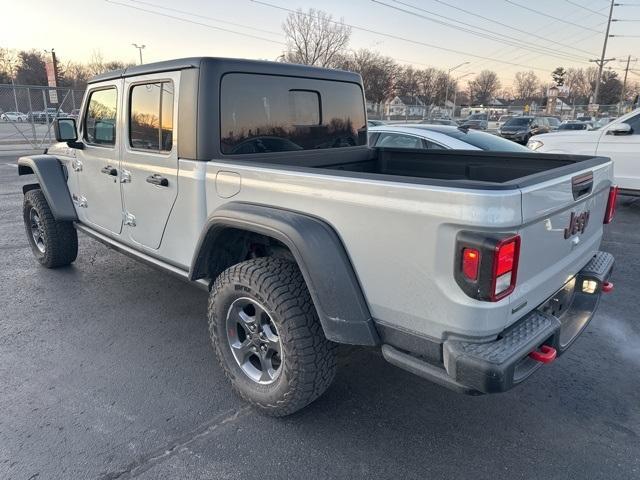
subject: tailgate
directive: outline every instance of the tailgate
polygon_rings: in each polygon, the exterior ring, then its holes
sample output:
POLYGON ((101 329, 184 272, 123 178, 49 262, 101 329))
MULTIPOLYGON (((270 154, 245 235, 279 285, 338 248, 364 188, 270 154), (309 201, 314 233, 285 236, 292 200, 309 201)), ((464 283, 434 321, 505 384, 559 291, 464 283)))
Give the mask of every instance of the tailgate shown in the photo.
POLYGON ((594 166, 588 161, 589 167, 540 183, 521 187, 523 224, 520 231, 521 246, 517 285, 511 298, 512 310, 517 309, 517 317, 540 305, 585 266, 599 248, 603 232, 603 223, 613 170, 611 161, 594 166))

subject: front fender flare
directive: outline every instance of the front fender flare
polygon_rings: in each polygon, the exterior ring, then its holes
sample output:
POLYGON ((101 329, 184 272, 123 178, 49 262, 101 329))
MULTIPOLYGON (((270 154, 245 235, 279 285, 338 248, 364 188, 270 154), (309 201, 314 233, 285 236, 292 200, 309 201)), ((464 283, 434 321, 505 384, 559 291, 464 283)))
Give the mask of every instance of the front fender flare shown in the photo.
MULTIPOLYGON (((39 186, 43 193, 47 201, 55 219, 59 221, 77 221, 77 214, 68 189, 66 175, 60 160, 54 156, 50 155, 34 155, 18 158, 18 175, 36 174, 39 186)), ((33 186, 27 186, 22 190, 26 193, 33 186)))
POLYGON ((206 276, 209 251, 216 248, 216 240, 225 229, 232 228, 249 231, 274 238, 288 247, 295 259, 303 275, 317 311, 325 335, 330 341, 359 345, 378 345, 380 341, 363 293, 352 265, 342 242, 332 227, 322 220, 299 212, 246 203, 230 202, 214 212, 207 222, 199 239, 188 277, 193 281, 206 276))

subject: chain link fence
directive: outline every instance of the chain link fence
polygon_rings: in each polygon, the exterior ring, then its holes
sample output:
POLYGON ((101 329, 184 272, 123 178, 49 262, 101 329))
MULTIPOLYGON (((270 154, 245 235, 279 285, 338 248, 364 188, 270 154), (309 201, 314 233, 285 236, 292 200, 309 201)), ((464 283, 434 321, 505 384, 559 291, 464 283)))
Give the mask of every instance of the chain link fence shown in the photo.
POLYGON ((56 118, 67 117, 77 117, 84 94, 84 90, 75 90, 68 88, 54 88, 38 86, 25 86, 9 84, 0 84, 0 150, 25 149, 42 149, 55 141, 53 122, 56 118))

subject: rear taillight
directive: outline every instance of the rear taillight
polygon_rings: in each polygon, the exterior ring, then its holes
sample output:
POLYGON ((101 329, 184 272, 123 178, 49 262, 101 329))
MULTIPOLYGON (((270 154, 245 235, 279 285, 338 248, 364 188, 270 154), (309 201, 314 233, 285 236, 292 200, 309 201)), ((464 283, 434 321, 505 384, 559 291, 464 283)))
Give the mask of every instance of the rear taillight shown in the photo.
POLYGON ((607 224, 611 223, 614 218, 616 209, 616 203, 618 192, 618 186, 612 186, 609 191, 608 200, 606 209, 603 223, 607 224))
POLYGON ((480 262, 480 254, 477 249, 469 248, 464 248, 462 256, 462 271, 465 277, 470 280, 476 281, 478 277, 479 266, 480 262))
POLYGON ((518 235, 502 240, 496 246, 493 261, 493 271, 491 281, 490 301, 497 301, 508 295, 514 290, 516 282, 518 260, 519 256, 520 236, 518 235))
POLYGON ((457 239, 455 267, 454 275, 457 283, 467 295, 475 299, 496 302, 513 292, 516 284, 518 261, 520 249, 520 235, 496 235, 473 232, 459 232, 457 239))

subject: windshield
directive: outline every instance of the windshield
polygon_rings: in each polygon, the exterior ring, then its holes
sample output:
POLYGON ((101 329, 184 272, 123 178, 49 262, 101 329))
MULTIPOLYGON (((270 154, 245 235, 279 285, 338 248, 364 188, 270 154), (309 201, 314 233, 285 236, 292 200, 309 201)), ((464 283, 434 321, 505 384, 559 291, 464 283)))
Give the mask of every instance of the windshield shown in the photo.
POLYGON ((487 114, 484 114, 481 113, 477 114, 473 114, 466 118, 466 122, 467 121, 487 120, 487 114))
POLYGON ((564 124, 560 125, 559 130, 585 130, 587 127, 587 125, 582 123, 567 123, 569 124, 564 124))
POLYGON ((458 140, 462 141, 481 149, 481 150, 492 151, 521 152, 525 152, 532 153, 529 149, 524 146, 498 136, 491 134, 474 130, 458 129, 447 129, 446 131, 442 130, 437 130, 440 132, 458 140))
POLYGON ((614 118, 605 117, 600 119, 594 124, 593 129, 596 130, 600 129, 615 120, 614 118))
POLYGON ((506 127, 513 126, 527 126, 531 123, 532 119, 528 117, 515 117, 517 118, 512 118, 506 122, 504 126, 506 127))

